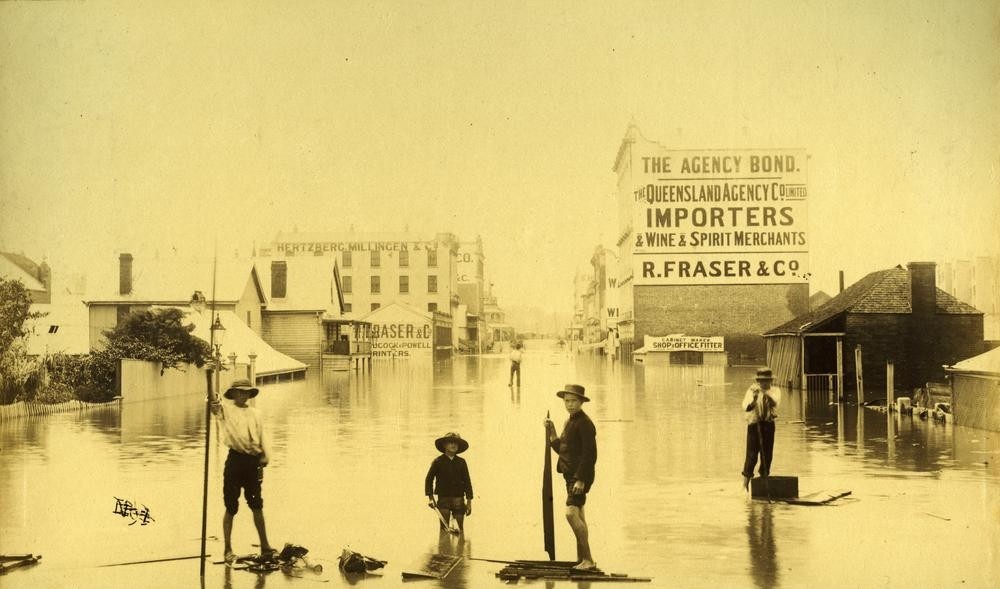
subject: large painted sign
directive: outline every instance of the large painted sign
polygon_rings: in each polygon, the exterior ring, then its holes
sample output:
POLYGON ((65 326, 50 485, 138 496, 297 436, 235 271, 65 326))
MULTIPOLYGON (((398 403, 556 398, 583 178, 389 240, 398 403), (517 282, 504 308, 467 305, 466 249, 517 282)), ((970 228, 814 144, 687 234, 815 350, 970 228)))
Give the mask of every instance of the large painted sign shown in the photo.
POLYGON ((346 242, 324 241, 302 242, 284 241, 275 243, 275 251, 279 254, 291 255, 298 254, 323 255, 327 253, 350 251, 410 251, 433 250, 438 249, 439 244, 435 241, 362 241, 346 242))
POLYGON ((633 203, 633 282, 638 285, 772 284, 805 282, 808 270, 806 154, 804 150, 667 150, 654 148, 655 152, 637 158, 634 170, 633 203))
POLYGON ((431 358, 434 348, 434 329, 429 316, 398 304, 393 303, 371 313, 363 319, 371 323, 372 355, 373 359, 403 359, 417 357, 431 358))

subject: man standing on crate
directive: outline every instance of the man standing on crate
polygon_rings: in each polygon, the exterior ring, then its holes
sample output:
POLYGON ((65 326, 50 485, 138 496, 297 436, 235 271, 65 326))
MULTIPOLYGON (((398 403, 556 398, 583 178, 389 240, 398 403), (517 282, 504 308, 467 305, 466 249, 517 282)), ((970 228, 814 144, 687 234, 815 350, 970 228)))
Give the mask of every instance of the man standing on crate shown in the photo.
POLYGON ((746 441, 746 456, 742 473, 744 490, 748 490, 750 481, 753 476, 753 470, 760 454, 760 475, 765 478, 769 475, 774 445, 776 409, 781 399, 781 390, 772 384, 773 378, 772 371, 766 367, 757 370, 755 384, 751 385, 746 392, 741 405, 747 420, 746 441))

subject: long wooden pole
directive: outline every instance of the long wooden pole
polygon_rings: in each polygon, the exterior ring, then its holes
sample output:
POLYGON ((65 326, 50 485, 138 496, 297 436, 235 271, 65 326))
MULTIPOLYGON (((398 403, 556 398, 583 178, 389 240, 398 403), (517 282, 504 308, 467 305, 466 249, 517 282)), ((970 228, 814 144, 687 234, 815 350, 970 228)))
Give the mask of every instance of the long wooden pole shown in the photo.
MULTIPOLYGON (((555 541, 554 526, 553 503, 553 494, 551 468, 551 453, 548 428, 546 426, 545 437, 545 452, 542 491, 542 507, 544 538, 544 548, 548 555, 550 560, 555 561, 555 541)), ((547 420, 550 415, 547 411, 547 420)))
MULTIPOLYGON (((203 495, 200 552, 200 576, 204 579, 206 564, 207 514, 209 459, 210 455, 211 409, 213 399, 217 391, 213 391, 212 380, 213 370, 211 369, 206 372, 206 390, 205 435, 205 449, 203 475, 203 495)), ((215 355, 215 344, 214 340, 215 330, 211 328, 214 324, 216 311, 216 300, 217 250, 214 255, 213 266, 212 289, 210 333, 210 349, 215 355)), ((213 364, 214 369, 218 370, 219 366, 213 364)))

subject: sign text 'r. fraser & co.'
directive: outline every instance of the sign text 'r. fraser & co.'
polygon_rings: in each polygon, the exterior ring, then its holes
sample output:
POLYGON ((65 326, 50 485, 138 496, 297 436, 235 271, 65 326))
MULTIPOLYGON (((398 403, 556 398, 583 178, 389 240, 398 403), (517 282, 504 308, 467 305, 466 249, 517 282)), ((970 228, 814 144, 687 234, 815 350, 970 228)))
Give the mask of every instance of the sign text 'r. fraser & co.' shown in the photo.
POLYGON ((803 281, 808 273, 808 243, 806 209, 805 154, 803 150, 733 150, 671 151, 656 148, 660 153, 639 156, 642 173, 637 175, 633 196, 633 275, 636 284, 651 285, 791 283, 803 281))

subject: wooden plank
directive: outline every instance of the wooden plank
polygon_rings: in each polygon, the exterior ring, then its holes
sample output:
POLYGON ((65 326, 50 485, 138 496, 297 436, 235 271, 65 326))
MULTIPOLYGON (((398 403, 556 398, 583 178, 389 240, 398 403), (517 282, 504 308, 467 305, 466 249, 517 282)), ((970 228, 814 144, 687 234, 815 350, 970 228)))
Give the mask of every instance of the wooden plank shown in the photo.
POLYGON ((426 554, 416 570, 406 570, 402 571, 402 578, 406 579, 411 578, 429 578, 444 579, 457 565, 462 559, 462 557, 442 554, 426 554))
MULTIPOLYGON (((549 442, 549 435, 548 428, 545 428, 545 449, 542 494, 542 505, 544 544, 544 549, 548 555, 551 561, 555 561, 555 540, 554 525, 553 502, 553 487, 551 469, 551 448, 549 442)), ((547 420, 549 417, 549 412, 547 412, 547 420)))
POLYGON ((805 496, 793 499, 780 499, 784 502, 795 505, 802 505, 811 506, 826 505, 840 498, 846 497, 852 493, 850 490, 837 490, 835 491, 821 491, 809 494, 805 496))

